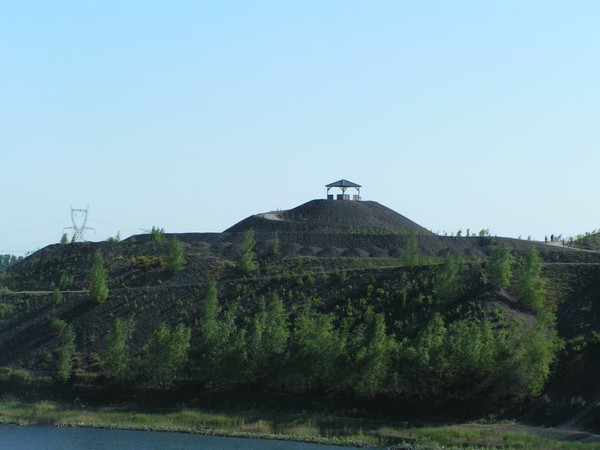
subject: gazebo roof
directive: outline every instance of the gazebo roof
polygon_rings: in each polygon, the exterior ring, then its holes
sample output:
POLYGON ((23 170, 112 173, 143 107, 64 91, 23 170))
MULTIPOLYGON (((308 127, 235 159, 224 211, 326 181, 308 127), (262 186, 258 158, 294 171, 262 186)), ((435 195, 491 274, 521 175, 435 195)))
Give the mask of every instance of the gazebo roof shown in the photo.
POLYGON ((362 186, 344 179, 340 180, 326 185, 327 188, 337 187, 342 188, 346 188, 350 187, 354 188, 358 188, 362 187, 362 186))

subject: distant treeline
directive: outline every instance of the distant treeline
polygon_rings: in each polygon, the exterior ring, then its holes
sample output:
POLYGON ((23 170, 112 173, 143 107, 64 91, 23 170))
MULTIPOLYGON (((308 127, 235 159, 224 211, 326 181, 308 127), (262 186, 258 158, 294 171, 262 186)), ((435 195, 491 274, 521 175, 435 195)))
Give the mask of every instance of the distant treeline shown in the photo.
POLYGON ((0 270, 5 268, 23 259, 22 255, 18 257, 17 256, 8 254, 3 254, 5 255, 0 255, 0 270))

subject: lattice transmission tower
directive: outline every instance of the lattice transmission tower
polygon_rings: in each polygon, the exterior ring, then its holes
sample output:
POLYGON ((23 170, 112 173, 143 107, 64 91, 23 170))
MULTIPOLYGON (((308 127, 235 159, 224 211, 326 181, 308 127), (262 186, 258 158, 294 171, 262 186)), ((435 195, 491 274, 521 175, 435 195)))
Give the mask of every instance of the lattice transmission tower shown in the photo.
POLYGON ((85 209, 76 209, 71 206, 71 221, 74 226, 65 228, 65 229, 73 230, 73 242, 84 242, 86 238, 84 238, 86 230, 96 230, 86 226, 87 223, 89 206, 85 209))

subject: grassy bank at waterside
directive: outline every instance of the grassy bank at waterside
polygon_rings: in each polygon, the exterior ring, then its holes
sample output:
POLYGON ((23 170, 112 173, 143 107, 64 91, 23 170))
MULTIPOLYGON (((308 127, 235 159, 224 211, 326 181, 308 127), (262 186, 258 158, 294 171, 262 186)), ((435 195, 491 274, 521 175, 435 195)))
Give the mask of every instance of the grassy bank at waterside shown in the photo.
POLYGON ((351 418, 341 416, 309 414, 305 412, 268 414, 252 411, 240 412, 235 414, 208 412, 197 409, 160 410, 146 411, 125 407, 77 408, 66 407, 54 402, 23 403, 16 401, 0 402, 0 424, 69 426, 195 433, 199 434, 288 440, 369 447, 389 447, 399 449, 448 449, 452 448, 493 449, 600 449, 600 440, 597 436, 573 431, 538 428, 506 423, 417 426, 404 422, 351 418))

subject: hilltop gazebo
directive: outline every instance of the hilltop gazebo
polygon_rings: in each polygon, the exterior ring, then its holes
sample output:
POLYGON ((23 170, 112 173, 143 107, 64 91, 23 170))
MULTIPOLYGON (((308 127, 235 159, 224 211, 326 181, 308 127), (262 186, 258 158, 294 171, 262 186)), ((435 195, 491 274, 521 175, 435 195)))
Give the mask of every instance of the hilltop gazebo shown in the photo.
POLYGON ((330 189, 335 188, 340 188, 343 194, 337 194, 337 200, 350 200, 350 195, 345 193, 348 188, 355 188, 358 193, 353 195, 352 200, 356 201, 360 201, 360 189, 362 186, 344 179, 326 185, 327 191, 327 200, 334 200, 334 195, 329 193, 330 189))

